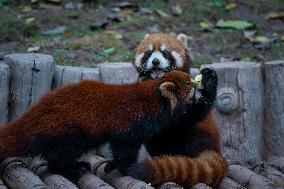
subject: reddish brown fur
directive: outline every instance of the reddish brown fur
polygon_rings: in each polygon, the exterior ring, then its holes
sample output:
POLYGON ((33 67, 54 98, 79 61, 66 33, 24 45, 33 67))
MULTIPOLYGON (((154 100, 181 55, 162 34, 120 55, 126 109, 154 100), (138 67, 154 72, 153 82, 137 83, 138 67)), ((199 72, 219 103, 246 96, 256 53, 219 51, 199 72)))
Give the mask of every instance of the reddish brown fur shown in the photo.
POLYGON ((148 159, 143 162, 140 168, 143 170, 144 174, 148 175, 148 180, 152 185, 157 186, 162 183, 169 182, 174 182, 183 186, 189 188, 198 183, 204 183, 211 186, 215 186, 227 175, 228 169, 227 163, 225 159, 219 153, 212 151, 203 151, 198 157, 194 158, 189 157, 185 156, 166 156, 155 157, 152 159, 148 159))
POLYGON ((165 82, 171 82, 185 90, 180 92, 186 99, 186 92, 193 87, 190 76, 181 72, 173 72, 157 80, 125 86, 109 85, 94 81, 82 81, 81 83, 68 85, 52 92, 43 97, 39 102, 32 107, 21 117, 14 122, 9 123, 4 126, 0 127, 0 158, 22 155, 25 151, 29 141, 33 137, 42 134, 52 136, 59 136, 77 129, 92 136, 98 136, 115 131, 124 131, 133 123, 138 119, 146 115, 151 116, 156 116, 160 114, 161 105, 161 101, 158 89, 161 84, 165 82))
MULTIPOLYGON (((212 149, 201 152, 198 156, 194 158, 187 156, 157 156, 150 160, 143 161, 139 166, 141 175, 145 176, 145 180, 157 185, 168 181, 172 181, 187 187, 189 187, 199 182, 203 182, 210 185, 214 185, 220 181, 227 173, 228 169, 226 161, 220 153, 220 136, 215 116, 212 111, 206 118, 206 119, 199 123, 196 129, 208 135, 211 141, 212 149), (210 173, 210 167, 214 171, 210 173), (205 164, 209 165, 209 169, 205 164)), ((187 50, 177 38, 164 34, 157 33, 159 34, 152 34, 142 40, 136 50, 135 56, 147 51, 148 44, 154 44, 155 48, 159 48, 161 44, 167 44, 170 51, 174 50, 180 53, 184 60, 184 64, 181 70, 188 73, 191 61, 187 50)), ((191 123, 186 123, 186 126, 191 127, 195 127, 195 125, 191 123)), ((146 75, 141 75, 141 81, 146 75)))
POLYGON ((150 44, 154 44, 154 50, 160 50, 160 46, 163 44, 166 44, 167 46, 166 50, 171 51, 175 51, 179 53, 182 56, 184 64, 183 67, 179 68, 178 69, 188 73, 190 64, 189 66, 190 61, 189 56, 187 53, 187 51, 183 46, 181 42, 174 37, 165 34, 159 33, 155 33, 157 34, 152 34, 147 37, 143 40, 141 41, 137 48, 135 53, 135 57, 142 53, 147 51, 150 44))

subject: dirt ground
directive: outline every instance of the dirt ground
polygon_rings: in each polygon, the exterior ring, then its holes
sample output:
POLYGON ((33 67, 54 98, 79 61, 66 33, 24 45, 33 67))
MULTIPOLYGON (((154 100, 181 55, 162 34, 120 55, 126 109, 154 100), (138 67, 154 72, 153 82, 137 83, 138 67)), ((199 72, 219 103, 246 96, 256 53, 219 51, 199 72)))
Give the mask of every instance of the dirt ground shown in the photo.
POLYGON ((185 33, 189 38, 189 45, 192 49, 192 56, 194 60, 194 66, 215 62, 230 61, 255 61, 259 62, 284 59, 284 0, 241 0, 237 1, 213 0, 179 0, 173 1, 169 0, 119 1, 110 1, 96 0, 90 1, 52 0, 0 0, 0 54, 15 52, 36 52, 52 54, 57 64, 66 65, 94 66, 99 63, 132 61, 134 49, 146 33, 163 32, 173 34, 185 33), (222 28, 217 24, 222 20, 247 21, 251 26, 244 28, 222 28))

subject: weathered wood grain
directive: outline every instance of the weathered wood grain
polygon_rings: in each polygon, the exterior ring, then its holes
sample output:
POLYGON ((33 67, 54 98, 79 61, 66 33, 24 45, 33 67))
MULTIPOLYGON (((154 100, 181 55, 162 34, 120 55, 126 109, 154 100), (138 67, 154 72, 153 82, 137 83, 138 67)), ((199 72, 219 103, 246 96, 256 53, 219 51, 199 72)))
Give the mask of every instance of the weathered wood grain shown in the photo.
POLYGON ((213 189, 211 187, 203 183, 199 183, 195 185, 191 188, 194 189, 213 189))
POLYGON ((183 187, 173 182, 167 182, 165 183, 158 187, 160 188, 157 189, 185 189, 183 187))
POLYGON ((54 70, 53 56, 42 54, 32 54, 12 54, 4 56, 4 62, 9 65, 10 71, 10 87, 9 108, 9 113, 8 120, 13 120, 21 115, 35 102, 43 95, 51 90, 51 86, 54 70))
POLYGON ((6 185, 4 183, 2 179, 0 179, 0 189, 8 189, 6 185))
POLYGON ((104 168, 106 164, 106 163, 99 164, 99 166, 97 166, 100 162, 106 160, 101 157, 94 154, 88 154, 90 155, 86 155, 84 161, 85 161, 89 162, 92 166, 92 172, 100 178, 111 185, 115 188, 120 189, 126 189, 124 188, 131 189, 142 189, 140 188, 147 189, 155 189, 149 185, 148 184, 141 181, 133 178, 129 176, 123 176, 117 171, 116 170, 111 172, 107 174, 104 172, 104 168))
POLYGON ((10 73, 8 65, 4 64, 4 62, 0 61, 0 126, 5 123, 7 122, 8 116, 8 105, 9 87, 9 73, 10 73))
POLYGON ((9 158, 2 162, 1 167, 2 178, 3 180, 9 188, 16 189, 47 189, 48 187, 41 181, 39 177, 34 174, 29 170, 27 168, 26 164, 16 158, 9 158))
POLYGON ((39 157, 41 156, 38 156, 34 158, 29 160, 27 163, 30 170, 31 170, 42 179, 45 184, 51 189, 78 189, 78 187, 67 179, 60 175, 54 174, 50 174, 48 171, 47 166, 47 162, 44 160, 39 157))
POLYGON ((264 134, 265 158, 276 155, 277 156, 284 156, 284 60, 280 61, 266 62, 264 65, 264 75, 265 97, 264 130, 264 134))
POLYGON ((219 186, 219 189, 246 189, 246 188, 239 184, 227 177, 225 177, 222 181, 219 186))
POLYGON ((110 63, 106 64, 99 64, 98 67, 100 71, 101 80, 106 83, 113 84, 121 84, 136 83, 138 80, 138 74, 136 70, 132 64, 130 63, 110 63))
POLYGON ((55 72, 53 82, 53 86, 52 88, 54 89, 61 86, 72 83, 80 82, 82 80, 100 80, 99 69, 97 68, 88 68, 82 67, 62 66, 58 66, 58 64, 55 68, 55 72))
POLYGON ((83 189, 115 189, 107 183, 102 180, 96 176, 90 173, 89 173, 85 175, 81 178, 80 179, 78 183, 79 187, 83 189))
POLYGON ((278 189, 281 187, 280 185, 275 183, 269 179, 257 174, 254 172, 246 168, 239 165, 232 165, 230 166, 229 167, 229 172, 228 177, 236 182, 249 189, 278 189))
POLYGON ((260 162, 262 154, 263 116, 263 92, 262 73, 260 64, 249 62, 235 62, 233 63, 221 63, 209 65, 202 65, 202 68, 207 67, 215 69, 218 75, 218 84, 216 106, 217 111, 216 112, 217 121, 222 134, 223 144, 222 151, 226 158, 248 163, 255 162, 260 162))
POLYGON ((252 170, 258 174, 267 178, 280 185, 284 187, 284 174, 282 173, 274 167, 266 162, 262 162, 253 168, 252 170))
POLYGON ((43 180, 46 185, 51 189, 78 189, 78 187, 70 181, 63 177, 63 176, 55 174, 52 174, 48 176, 46 175, 43 180))

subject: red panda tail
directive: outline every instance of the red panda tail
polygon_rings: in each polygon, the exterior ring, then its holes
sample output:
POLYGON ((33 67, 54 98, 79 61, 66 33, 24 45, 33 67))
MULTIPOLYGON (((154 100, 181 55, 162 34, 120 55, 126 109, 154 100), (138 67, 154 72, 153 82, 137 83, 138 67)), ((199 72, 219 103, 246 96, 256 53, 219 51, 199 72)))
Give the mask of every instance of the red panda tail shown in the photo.
POLYGON ((214 151, 206 151, 201 153, 198 157, 194 158, 183 156, 165 156, 155 157, 152 159, 148 159, 144 161, 133 166, 129 174, 134 177, 142 180, 155 186, 161 184, 165 182, 174 182, 183 186, 189 188, 198 183, 204 183, 208 185, 213 186, 217 185, 221 180, 221 179, 227 175, 228 169, 227 163, 223 156, 214 151))
POLYGON ((24 133, 20 133, 15 130, 13 130, 13 128, 7 125, 0 127, 0 160, 2 160, 8 157, 17 156, 22 154, 24 150, 27 143, 27 141, 23 138, 24 133))

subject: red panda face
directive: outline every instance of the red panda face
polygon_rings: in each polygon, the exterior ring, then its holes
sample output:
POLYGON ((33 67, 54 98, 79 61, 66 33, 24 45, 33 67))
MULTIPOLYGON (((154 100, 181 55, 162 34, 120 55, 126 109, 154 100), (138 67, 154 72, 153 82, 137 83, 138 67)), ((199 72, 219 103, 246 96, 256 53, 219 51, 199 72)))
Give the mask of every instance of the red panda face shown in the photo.
MULTIPOLYGON (((156 34, 146 35, 137 48, 136 51, 133 63, 139 73, 140 77, 145 77, 149 79, 155 79, 164 75, 168 72, 175 70, 181 70, 187 72, 189 67, 188 56, 185 49, 185 41, 183 41, 177 37, 177 38, 164 34, 156 34)), ((187 37, 184 34, 183 37, 187 37)))

